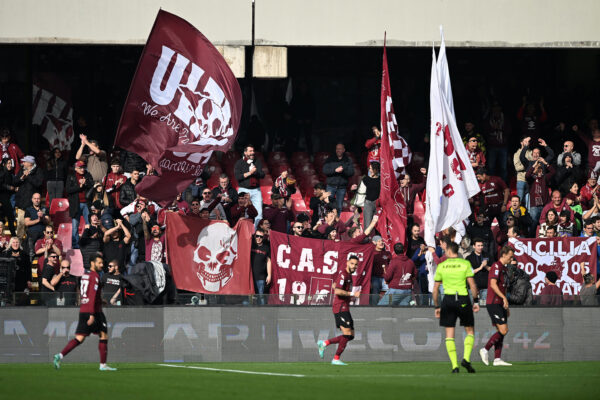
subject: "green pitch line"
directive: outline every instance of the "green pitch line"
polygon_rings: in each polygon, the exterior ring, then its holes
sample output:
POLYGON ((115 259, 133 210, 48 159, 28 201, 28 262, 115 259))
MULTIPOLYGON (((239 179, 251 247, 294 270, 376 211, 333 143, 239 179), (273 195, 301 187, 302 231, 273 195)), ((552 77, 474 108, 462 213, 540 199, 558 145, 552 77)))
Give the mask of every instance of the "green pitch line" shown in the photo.
POLYGON ((0 364, 0 394, 6 399, 57 399, 61 400, 86 398, 127 399, 145 398, 150 399, 208 398, 212 400, 239 398, 246 400, 261 399, 333 399, 344 393, 355 398, 374 398, 380 396, 426 399, 468 399, 472 398, 503 399, 519 398, 536 399, 593 398, 600 373, 600 362, 530 363, 516 363, 511 367, 494 367, 475 362, 476 374, 467 374, 464 368, 459 375, 450 375, 450 363, 440 362, 372 363, 350 362, 348 366, 334 366, 324 363, 110 363, 119 370, 109 373, 98 371, 98 364, 69 363, 66 359, 60 370, 54 370, 51 364, 0 364))

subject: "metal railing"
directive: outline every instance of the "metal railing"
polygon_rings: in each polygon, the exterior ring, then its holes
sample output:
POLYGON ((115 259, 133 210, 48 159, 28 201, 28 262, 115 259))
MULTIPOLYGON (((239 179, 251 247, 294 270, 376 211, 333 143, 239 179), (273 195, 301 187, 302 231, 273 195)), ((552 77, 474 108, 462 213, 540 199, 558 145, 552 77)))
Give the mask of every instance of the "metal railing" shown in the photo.
MULTIPOLYGON (((304 294, 223 295, 192 293, 179 293, 174 304, 178 305, 201 306, 312 306, 332 307, 333 295, 327 294, 310 295, 304 294)), ((78 293, 32 292, 17 292, 12 294, 11 298, 0 301, 0 306, 33 306, 60 307, 79 306, 79 298, 78 293)), ((428 294, 390 294, 388 295, 362 295, 351 302, 351 307, 433 307, 432 295, 428 294)), ((523 306, 540 307, 552 306, 567 307, 596 306, 600 303, 600 296, 582 299, 578 295, 548 296, 538 296, 534 295, 532 303, 523 306)), ((128 301, 120 298, 111 304, 109 295, 105 295, 104 307, 129 306, 128 301)), ((480 299, 480 306, 485 306, 485 299, 480 299)), ((511 307, 519 307, 524 305, 511 304, 511 307)), ((159 301, 153 304, 164 304, 159 301)))

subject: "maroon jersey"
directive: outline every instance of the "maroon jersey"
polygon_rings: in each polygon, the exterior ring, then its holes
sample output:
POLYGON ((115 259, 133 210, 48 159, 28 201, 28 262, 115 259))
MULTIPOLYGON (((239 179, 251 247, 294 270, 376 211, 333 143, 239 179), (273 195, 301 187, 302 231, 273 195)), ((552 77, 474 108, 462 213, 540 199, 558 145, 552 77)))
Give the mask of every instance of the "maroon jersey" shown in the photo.
POLYGON ((373 263, 372 276, 379 277, 384 277, 384 267, 388 266, 392 258, 391 253, 384 249, 385 250, 379 251, 374 251, 373 263))
POLYGON ((80 313, 98 313, 102 311, 101 289, 100 284, 100 279, 98 273, 90 270, 85 272, 81 277, 80 282, 80 296, 81 298, 80 313))
POLYGON ((412 290, 414 280, 417 274, 416 267, 413 261, 406 256, 402 254, 392 260, 385 274, 385 279, 390 289, 412 290))
POLYGON ((506 289, 505 274, 506 268, 501 262, 497 261, 492 266, 488 274, 488 288, 487 295, 486 304, 503 304, 503 300, 492 290, 491 285, 491 279, 497 279, 497 285, 502 294, 506 295, 506 289))
POLYGON ((501 205, 504 201, 504 192, 507 187, 505 183, 501 178, 494 176, 489 176, 488 180, 484 183, 479 184, 481 190, 484 197, 484 201, 485 205, 501 205))
MULTIPOLYGON (((335 287, 350 292, 352 291, 353 283, 351 274, 347 272, 346 268, 343 268, 338 274, 335 281, 335 287)), ((338 313, 344 311, 349 311, 349 306, 352 299, 351 296, 342 296, 334 295, 333 306, 333 313, 338 313)))

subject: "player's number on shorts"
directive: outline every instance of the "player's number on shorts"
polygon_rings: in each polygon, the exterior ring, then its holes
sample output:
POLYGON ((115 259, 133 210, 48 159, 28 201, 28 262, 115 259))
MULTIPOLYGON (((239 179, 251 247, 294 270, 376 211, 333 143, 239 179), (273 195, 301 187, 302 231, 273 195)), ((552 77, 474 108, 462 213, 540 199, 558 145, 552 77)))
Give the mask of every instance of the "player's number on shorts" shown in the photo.
MULTIPOLYGON (((290 303, 299 305, 304 303, 306 299, 307 286, 305 282, 299 281, 294 281, 291 285, 291 293, 297 296, 290 296, 290 303)), ((277 281, 279 288, 279 297, 280 301, 285 301, 286 288, 287 284, 287 278, 282 278, 277 281)))
POLYGON ((80 296, 83 297, 87 297, 87 291, 89 283, 89 280, 83 279, 82 278, 80 285, 80 296))

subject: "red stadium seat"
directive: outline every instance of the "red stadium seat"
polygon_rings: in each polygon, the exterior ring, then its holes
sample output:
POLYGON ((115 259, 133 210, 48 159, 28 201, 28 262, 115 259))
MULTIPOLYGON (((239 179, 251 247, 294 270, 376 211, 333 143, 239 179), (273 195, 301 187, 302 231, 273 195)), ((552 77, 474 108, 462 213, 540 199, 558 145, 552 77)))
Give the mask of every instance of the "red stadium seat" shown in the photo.
POLYGON ((56 230, 60 223, 66 222, 71 223, 71 219, 69 215, 69 201, 65 198, 54 198, 50 206, 50 217, 56 230))
POLYGON ((271 197, 271 191, 272 185, 266 186, 261 185, 261 191, 263 203, 265 205, 270 205, 272 204, 271 197))
POLYGON ((304 200, 299 192, 297 192, 292 195, 291 194, 292 204, 292 211, 293 211, 295 215, 297 215, 301 213, 306 213, 310 214, 310 210, 306 205, 305 201, 304 200))
POLYGON ((425 217, 425 205, 421 200, 418 194, 416 197, 415 195, 413 217, 414 222, 419 224, 422 227, 424 227, 425 217))
POLYGON ((71 265, 70 274, 74 276, 79 276, 83 275, 84 271, 84 267, 82 255, 80 249, 70 249, 66 251, 65 258, 70 261, 71 265))
POLYGON ((72 225, 69 219, 69 222, 64 222, 57 225, 56 232, 56 238, 60 240, 63 245, 63 249, 70 249, 72 246, 72 225))
POLYGON ((214 174, 210 176, 210 177, 206 183, 207 186, 212 189, 218 186, 219 184, 220 175, 214 174))

